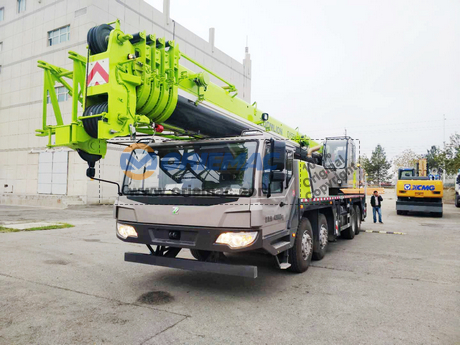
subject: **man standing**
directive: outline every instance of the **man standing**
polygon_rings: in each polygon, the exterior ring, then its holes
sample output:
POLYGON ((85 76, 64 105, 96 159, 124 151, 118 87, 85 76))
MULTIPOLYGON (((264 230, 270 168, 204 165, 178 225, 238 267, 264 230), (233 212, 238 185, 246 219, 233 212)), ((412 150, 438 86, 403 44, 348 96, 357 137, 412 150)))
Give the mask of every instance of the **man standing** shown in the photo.
POLYGON ((376 213, 378 213, 379 221, 379 223, 383 224, 382 220, 381 207, 381 203, 383 200, 383 198, 379 195, 378 191, 374 191, 373 195, 371 198, 371 205, 373 208, 373 219, 375 224, 376 222, 376 213))

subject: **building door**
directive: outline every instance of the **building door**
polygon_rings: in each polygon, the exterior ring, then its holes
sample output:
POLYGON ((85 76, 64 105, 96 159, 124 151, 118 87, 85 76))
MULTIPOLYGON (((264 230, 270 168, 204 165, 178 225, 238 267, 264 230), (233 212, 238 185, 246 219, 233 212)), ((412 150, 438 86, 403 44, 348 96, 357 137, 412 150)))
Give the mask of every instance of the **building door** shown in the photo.
POLYGON ((55 152, 41 152, 39 155, 38 184, 38 193, 41 194, 67 195, 67 184, 68 162, 68 151, 57 151, 55 152))

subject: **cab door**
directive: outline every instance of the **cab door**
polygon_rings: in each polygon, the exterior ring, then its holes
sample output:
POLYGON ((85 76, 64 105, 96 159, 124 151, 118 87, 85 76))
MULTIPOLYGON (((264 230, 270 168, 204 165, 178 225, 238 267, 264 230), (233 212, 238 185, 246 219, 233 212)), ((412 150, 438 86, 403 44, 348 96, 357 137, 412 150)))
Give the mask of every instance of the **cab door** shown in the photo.
MULTIPOLYGON (((286 151, 286 157, 283 171, 285 175, 285 179, 282 181, 272 181, 270 185, 270 197, 268 197, 271 169, 264 168, 261 184, 262 193, 260 201, 261 220, 264 228, 264 235, 267 235, 286 230, 295 200, 295 179, 293 176, 293 163, 294 153, 292 149, 289 147, 286 151)), ((266 153, 270 154, 270 145, 267 145, 266 153)))

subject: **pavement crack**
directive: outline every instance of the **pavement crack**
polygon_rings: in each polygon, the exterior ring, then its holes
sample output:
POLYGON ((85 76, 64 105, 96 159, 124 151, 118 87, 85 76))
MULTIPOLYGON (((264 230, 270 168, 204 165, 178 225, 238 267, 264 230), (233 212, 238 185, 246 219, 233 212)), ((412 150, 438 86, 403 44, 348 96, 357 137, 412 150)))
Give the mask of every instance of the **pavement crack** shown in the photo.
POLYGON ((342 271, 356 273, 355 271, 346 269, 342 269, 333 267, 322 266, 314 265, 310 265, 310 267, 319 268, 327 269, 331 270, 342 271))
POLYGON ((410 280, 413 281, 425 282, 438 284, 445 285, 451 285, 451 283, 441 281, 437 281, 422 279, 418 278, 402 277, 390 277, 390 279, 410 280))
POLYGON ((191 316, 185 316, 184 318, 169 326, 145 340, 140 343, 140 345, 142 345, 159 335, 165 332, 174 327, 178 324, 190 317, 191 316))
POLYGON ((169 311, 152 307, 147 305, 143 305, 136 303, 130 303, 111 298, 93 294, 88 293, 81 291, 71 289, 54 285, 38 282, 19 277, 14 276, 0 272, 0 276, 2 276, 10 278, 15 279, 34 284, 44 286, 61 290, 80 294, 96 298, 98 298, 117 303, 121 305, 133 306, 137 307, 150 309, 152 310, 159 311, 176 315, 186 318, 190 317, 190 315, 183 314, 169 311))

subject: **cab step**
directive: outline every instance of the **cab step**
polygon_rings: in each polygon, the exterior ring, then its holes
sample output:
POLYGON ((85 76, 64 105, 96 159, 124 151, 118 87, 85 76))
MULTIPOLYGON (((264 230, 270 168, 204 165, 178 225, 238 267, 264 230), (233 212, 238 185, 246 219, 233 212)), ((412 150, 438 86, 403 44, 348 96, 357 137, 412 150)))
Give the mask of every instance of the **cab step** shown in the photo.
POLYGON ((292 266, 291 265, 289 262, 289 255, 287 250, 285 250, 285 251, 277 255, 275 255, 276 261, 278 265, 279 268, 285 270, 283 269, 287 269, 292 266))
POLYGON ((272 244, 273 248, 279 251, 283 251, 289 249, 290 242, 288 241, 282 241, 272 244))

